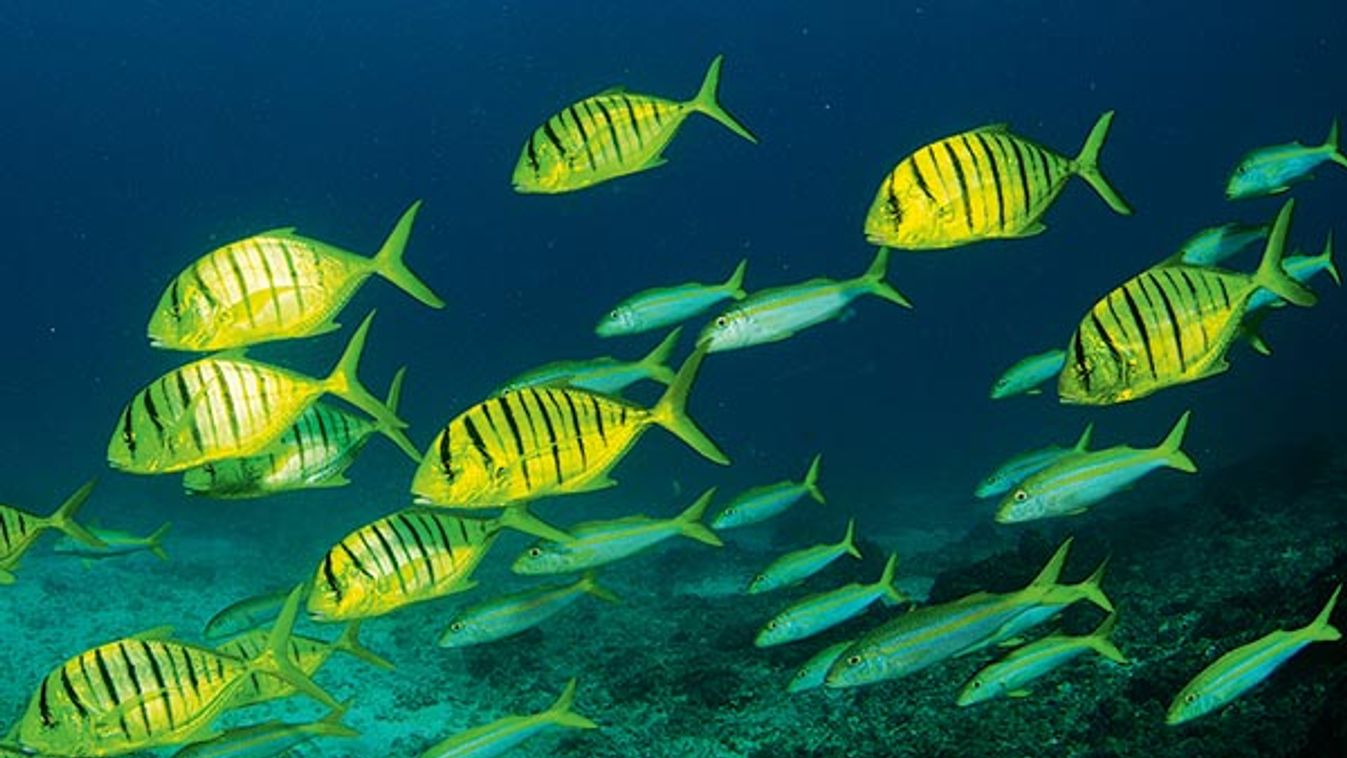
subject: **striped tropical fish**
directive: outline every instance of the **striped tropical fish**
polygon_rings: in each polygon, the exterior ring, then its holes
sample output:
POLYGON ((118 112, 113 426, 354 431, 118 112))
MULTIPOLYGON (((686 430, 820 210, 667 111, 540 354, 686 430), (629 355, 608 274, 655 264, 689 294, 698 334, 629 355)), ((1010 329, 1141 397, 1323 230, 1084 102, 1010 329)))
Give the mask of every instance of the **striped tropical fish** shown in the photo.
POLYGON ((40 517, 8 505, 0 505, 0 585, 14 583, 14 571, 22 557, 43 533, 50 529, 55 529, 88 546, 98 548, 106 548, 107 544, 73 520, 88 498, 96 482, 90 481, 70 496, 50 517, 40 517))
MULTIPOLYGON (((330 642, 297 635, 291 637, 287 646, 291 662, 308 676, 312 677, 336 652, 343 652, 384 670, 393 670, 393 664, 363 646, 358 638, 361 621, 357 620, 349 623, 340 637, 330 642)), ((263 675, 251 674, 230 703, 233 709, 290 696, 296 693, 295 688, 283 680, 263 675)), ((236 658, 247 660, 258 657, 266 646, 269 633, 266 629, 257 629, 238 636, 215 647, 217 652, 236 658)))
POLYGON ((167 373, 136 394, 122 412, 107 449, 110 466, 127 472, 149 474, 179 471, 224 459, 257 455, 269 450, 311 404, 329 392, 357 406, 391 430, 407 426, 361 385, 355 373, 374 312, 370 313, 355 333, 330 377, 320 380, 249 359, 236 352, 207 357, 167 373))
POLYGON ((1025 237, 1039 234, 1046 228, 1041 219, 1072 176, 1081 176, 1118 214, 1131 215, 1131 208, 1099 172, 1098 159, 1114 114, 1112 110, 1099 117, 1078 156, 1072 160, 1009 131, 1004 124, 984 127, 948 137, 922 147, 900 162, 882 182, 866 218, 864 230, 870 243, 908 250, 943 249, 988 239, 1025 237))
MULTIPOLYGON (((226 499, 259 497, 285 491, 344 486, 350 482, 343 476, 375 432, 385 434, 417 463, 420 454, 400 430, 320 402, 306 409, 299 417, 264 454, 245 458, 226 459, 187 470, 183 476, 183 486, 190 494, 226 499)), ((396 415, 405 373, 404 367, 395 374, 384 406, 396 415)))
POLYGON ((216 350, 325 333, 340 328, 333 320, 369 275, 381 275, 426 305, 439 309, 445 304, 403 264, 403 253, 421 201, 417 201, 405 212, 378 253, 371 259, 295 234, 293 228, 271 230, 218 248, 192 263, 169 284, 151 316, 147 332, 153 346, 181 350, 216 350))
POLYGON ((1287 275, 1280 266, 1294 202, 1287 201, 1277 217, 1259 267, 1253 275, 1178 263, 1155 266, 1123 284, 1094 305, 1079 325, 1067 347, 1068 359, 1058 381, 1059 398, 1065 403, 1099 405, 1116 404, 1144 397, 1163 388, 1199 380, 1227 370, 1226 353, 1239 331, 1248 302, 1261 287, 1297 305, 1308 306, 1317 301, 1313 293, 1287 275))
POLYGON ((718 55, 712 61, 699 91, 692 100, 681 103, 650 95, 631 93, 620 87, 612 88, 584 99, 553 115, 531 134, 522 151, 513 173, 514 189, 521 193, 559 193, 577 190, 611 179, 656 167, 665 163, 662 153, 689 114, 700 112, 716 120, 740 136, 756 144, 758 139, 721 106, 717 98, 723 56, 718 55))
POLYGON ((653 408, 646 409, 621 399, 574 388, 538 387, 509 392, 477 404, 450 421, 431 444, 413 480, 412 491, 419 503, 462 508, 492 508, 551 495, 592 491, 614 484, 606 475, 650 426, 663 426, 709 460, 725 465, 729 461, 684 412, 687 396, 707 348, 703 344, 683 363, 669 388, 653 408))
POLYGON ((282 678, 300 691, 335 709, 339 705, 291 662, 286 653, 303 586, 294 589, 264 649, 254 658, 244 659, 168 639, 164 629, 107 643, 72 658, 45 676, 14 733, 19 743, 30 750, 65 756, 104 756, 193 741, 209 735, 213 720, 232 706, 247 679, 254 674, 282 678))

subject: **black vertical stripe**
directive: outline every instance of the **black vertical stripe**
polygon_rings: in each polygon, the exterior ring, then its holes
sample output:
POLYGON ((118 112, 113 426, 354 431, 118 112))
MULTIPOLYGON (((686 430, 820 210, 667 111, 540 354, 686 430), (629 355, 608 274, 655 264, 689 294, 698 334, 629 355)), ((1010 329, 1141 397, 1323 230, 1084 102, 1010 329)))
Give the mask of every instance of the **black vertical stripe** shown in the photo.
POLYGON ((396 516, 411 534, 420 554, 426 565, 430 580, 431 585, 436 584, 436 574, 432 557, 426 548, 419 532, 413 523, 403 513, 396 516))
POLYGON ((190 650, 182 649, 183 655, 188 681, 194 693, 201 699, 198 680, 192 658, 190 650))
POLYGON ((1227 287, 1224 281, 1224 277, 1216 276, 1214 278, 1218 285, 1223 299, 1225 308, 1228 309, 1231 307, 1231 301, 1227 287))
POLYGON ((1163 285, 1155 276, 1153 272, 1148 272, 1147 276, 1158 291, 1170 321, 1172 334, 1176 347, 1181 371, 1186 371, 1186 360, 1180 321, 1169 297, 1163 285))
POLYGON ((662 125, 662 119, 660 115, 661 109, 661 103, 652 99, 649 103, 651 107, 651 111, 654 122, 658 126, 662 125))
MULTIPOLYGON (((1203 353, 1209 348, 1209 338, 1206 328, 1203 305, 1204 299, 1199 293, 1193 281, 1185 269, 1179 267, 1178 272, 1179 276, 1184 282, 1190 294, 1197 312, 1196 319, 1203 342, 1203 353)), ((1173 267, 1165 268, 1166 276, 1172 276, 1173 267)))
POLYGON ((1011 146, 1015 154, 1023 197, 1023 206, 1027 222, 1031 217, 1032 198, 1029 181, 1026 169, 1026 161, 1018 140, 1008 136, 1004 138, 1011 146))
POLYGON ((1081 335, 1081 329, 1078 328, 1074 336, 1073 345, 1074 361, 1076 368, 1084 389, 1088 394, 1091 384, 1090 369, 1087 363, 1081 335))
MULTIPOLYGON (((380 527, 383 520, 372 523, 367 531, 373 532, 390 563, 392 574, 396 579, 403 594, 407 595, 408 589, 400 571, 400 562, 391 545, 384 536, 380 527)), ((365 540, 362 532, 362 542, 365 540)))
POLYGON ((566 150, 557 134, 553 129, 551 123, 551 117, 545 121, 542 128, 549 141, 551 141, 559 152, 560 156, 565 158, 566 154, 566 150))
POLYGON ((340 602, 341 597, 344 593, 334 571, 332 557, 333 553, 330 551, 324 556, 323 567, 323 571, 325 579, 329 588, 335 597, 336 601, 340 602))
POLYGON ((131 416, 133 408, 134 398, 132 403, 127 405, 123 412, 122 421, 122 434, 123 442, 134 459, 136 449, 136 443, 131 416))
POLYGON ((427 515, 424 517, 432 521, 440 537, 440 543, 448 554, 451 567, 457 564, 455 553, 452 541, 444 526, 442 517, 434 515, 427 515))
POLYGON ((10 540, 8 522, 8 509, 0 509, 0 542, 3 543, 7 550, 11 549, 13 544, 10 540))
POLYGON ((44 725, 51 728, 56 726, 56 721, 52 713, 48 699, 48 680, 44 679, 41 684, 38 701, 40 717, 44 725))
POLYGON ((1004 231, 1006 225, 1005 212, 1005 207, 1001 175, 998 165, 996 154, 981 133, 974 133, 974 136, 985 152, 990 169, 998 203, 998 227, 1004 231))
POLYGON ((601 100, 596 99, 593 102, 603 116, 607 124, 614 147, 617 159, 619 163, 623 162, 622 150, 617 130, 610 113, 601 100))
POLYGON ((509 428, 513 437, 519 458, 520 468, 523 474, 526 488, 533 489, 522 436, 513 413, 504 397, 497 397, 496 401, 506 419, 509 428))
POLYGON ((171 695, 166 685, 161 668, 148 642, 141 641, 142 650, 150 665, 151 672, 157 684, 159 692, 162 693, 169 731, 175 730, 175 720, 173 715, 171 695))
POLYGON ((533 170, 536 175, 540 173, 541 169, 536 150, 536 139, 537 133, 536 129, 529 137, 526 148, 528 159, 533 170))
POLYGON ((639 120, 636 115, 630 99, 627 95, 623 94, 621 98, 625 104, 631 123, 634 132, 637 140, 638 146, 643 147, 644 143, 639 124, 639 120))
POLYGON ((990 204, 983 186, 986 175, 981 166, 981 159, 973 149, 966 133, 959 138, 972 163, 971 175, 977 180, 978 190, 978 196, 983 206, 983 214, 986 227, 990 225, 990 204))
MULTIPOLYGON (((95 648, 94 653, 96 665, 110 701, 115 708, 122 704, 122 699, 118 692, 114 681, 108 669, 106 662, 103 657, 101 648, 95 648)), ((124 715, 119 718, 119 726, 126 737, 130 739, 130 732, 124 715)))
POLYGON ((240 292, 240 296, 248 322, 251 326, 256 326, 255 315, 253 311, 247 283, 241 267, 238 262, 236 246, 227 247, 223 254, 226 259, 238 285, 240 292))
POLYGON ((163 425, 160 420, 158 410, 153 401, 151 396, 154 385, 150 385, 143 390, 140 394, 145 411, 147 416, 155 428, 155 433, 158 440, 161 444, 166 443, 172 452, 173 439, 165 437, 163 425))
POLYGON ((569 416, 572 422, 575 432, 574 438, 576 441, 581 460, 581 466, 583 472, 588 470, 586 449, 584 441, 585 435, 581 428, 581 422, 580 415, 573 401, 570 393, 564 390, 554 392, 565 399, 568 409, 569 416))
POLYGON ((964 210, 966 224, 969 231, 974 230, 971 208, 971 199, 968 192, 968 188, 962 165, 956 153, 948 140, 942 143, 954 168, 964 210))
POLYGON ((935 153, 934 147, 928 145, 925 149, 927 158, 936 172, 936 178, 939 183, 943 193, 947 200, 951 194, 948 184, 935 153))
POLYGON ((451 464, 451 450, 450 429, 446 428, 441 432, 439 442, 439 454, 441 466, 446 477, 452 473, 451 464))
POLYGON ((484 465, 488 472, 495 472, 494 460, 487 447, 484 438, 482 437, 470 410, 468 413, 464 414, 464 428, 471 442, 483 460, 484 465))
POLYGON ((1114 341, 1112 336, 1102 323, 1093 309, 1091 309, 1090 316, 1093 328, 1097 331, 1101 339, 1109 350, 1115 362, 1121 369, 1125 367, 1126 362, 1114 341))
POLYGON ((213 309, 218 305, 218 301, 211 292, 209 288, 200 273, 200 266, 204 259, 197 259, 188 270, 192 276, 194 284, 201 295, 206 301, 209 308, 213 309))
POLYGON ((262 247, 261 243, 256 241, 253 243, 257 254, 261 261, 262 267, 267 281, 270 294, 278 323, 282 321, 283 315, 280 303, 280 299, 276 284, 275 276, 269 262, 266 250, 262 247))
POLYGON ((236 445, 241 441, 241 432, 238 415, 231 390, 225 378, 223 370, 218 362, 212 361, 211 365, 220 384, 220 395, 224 402, 227 420, 236 445))
POLYGON ((592 395, 587 394, 583 396, 589 401, 593 411, 596 425, 601 440, 605 446, 607 445, 606 432, 601 409, 597 401, 592 395))
POLYGON ((596 164, 588 134, 573 104, 567 110, 575 124, 580 136, 580 141, 585 149, 587 159, 591 169, 596 169, 596 164))
POLYGON ((1133 320, 1137 327, 1147 354, 1149 366, 1153 377, 1158 378, 1156 370, 1153 352, 1149 334, 1145 324, 1145 320, 1138 305, 1131 294, 1129 287, 1125 284, 1121 289, 1122 294, 1131 313, 1133 320))
POLYGON ((555 477, 558 485, 562 484, 563 478, 562 465, 557 435, 550 415, 536 389, 528 388, 542 416, 548 437, 555 468, 555 477))
MULTIPOLYGON (((930 202, 935 203, 935 198, 920 167, 915 155, 911 160, 912 171, 917 187, 927 198, 930 202)), ((892 186, 893 179, 891 175, 890 184, 890 201, 897 205, 896 197, 894 197, 892 186)))
POLYGON ((303 290, 294 263, 294 257, 288 245, 283 240, 277 240, 285 260, 299 311, 304 312, 303 290))
POLYGON ((345 543, 345 539, 339 541, 337 546, 345 553, 350 561, 357 571, 369 578, 373 579, 374 575, 368 570, 365 567, 354 551, 345 543))
POLYGON ((138 710, 140 711, 147 735, 152 735, 155 731, 154 726, 150 720, 145 697, 145 689, 141 684, 136 667, 129 654, 124 643, 118 643, 118 649, 126 666, 127 673, 138 700, 138 710))
POLYGON ((171 283, 170 292, 170 302, 171 312, 175 317, 182 313, 180 294, 180 277, 175 277, 171 283))

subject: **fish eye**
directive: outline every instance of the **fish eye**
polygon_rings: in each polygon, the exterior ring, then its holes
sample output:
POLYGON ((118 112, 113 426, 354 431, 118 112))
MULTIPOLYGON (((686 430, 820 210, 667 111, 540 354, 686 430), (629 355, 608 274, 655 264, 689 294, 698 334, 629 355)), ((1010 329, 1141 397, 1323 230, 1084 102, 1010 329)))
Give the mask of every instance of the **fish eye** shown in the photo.
POLYGON ((618 310, 614 310, 609 314, 611 319, 617 319, 621 316, 618 310))
POLYGON ((1185 703, 1190 704, 1196 701, 1197 697, 1196 693, 1190 693, 1185 696, 1184 701, 1185 703))
POLYGON ((760 575, 755 576, 754 581, 756 583, 761 583, 766 581, 766 576, 762 574, 758 574, 760 575))
POLYGON ((1014 494, 1013 499, 1017 502, 1025 502, 1028 498, 1028 493, 1022 489, 1018 489, 1014 494))
POLYGON ((774 620, 768 622, 767 627, 769 629, 775 629, 777 626, 777 622, 774 620))
POLYGON ((847 663, 852 666, 860 665, 861 661, 861 657, 858 655, 853 655, 847 659, 847 663))
POLYGON ((971 689, 977 689, 982 686, 982 682, 979 680, 974 680, 971 684, 971 689))
POLYGON ((722 328, 728 325, 728 319, 724 316, 718 316, 715 321, 715 325, 722 328))
POLYGON ((450 631, 455 632, 461 631, 464 627, 464 623, 456 621, 450 625, 450 631))
POLYGON ((542 550, 538 547, 534 547, 529 549, 528 554, 532 557, 540 557, 542 554, 542 550))

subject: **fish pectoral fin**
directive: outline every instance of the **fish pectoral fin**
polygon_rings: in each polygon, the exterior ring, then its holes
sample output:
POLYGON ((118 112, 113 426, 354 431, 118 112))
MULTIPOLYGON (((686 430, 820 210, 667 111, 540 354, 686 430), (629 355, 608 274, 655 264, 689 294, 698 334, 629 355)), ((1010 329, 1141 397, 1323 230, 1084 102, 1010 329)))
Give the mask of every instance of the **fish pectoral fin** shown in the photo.
POLYGON ((341 474, 337 474, 330 477, 310 483, 307 486, 312 489, 320 489, 344 487, 350 484, 350 480, 341 474))
POLYGON ((1027 639, 1022 636, 1017 636, 998 642, 996 646, 1004 648, 1016 647, 1024 643, 1027 639))
POLYGON ((1042 221, 1032 223, 1032 224, 1016 233, 1007 236, 1013 238, 1023 238, 1036 236, 1046 231, 1047 227, 1042 221))
POLYGON ((618 482, 610 478, 605 474, 598 478, 584 484, 578 489, 570 490, 570 492, 575 493, 592 492, 611 488, 617 486, 618 482))
POLYGON ((15 583, 16 579, 14 574, 4 569, 0 569, 0 585, 9 585, 15 583))
POLYGON ((335 321, 326 321, 310 331, 306 332, 304 336, 317 336, 327 334, 341 329, 342 325, 335 321))
POLYGON ((656 155, 651 157, 648 161, 641 166, 641 170, 646 170, 656 168, 665 164, 668 162, 662 155, 656 155))
POLYGON ((1006 696, 1013 698, 1021 698, 1028 697, 1033 693, 1029 690, 1025 689, 1019 689, 1006 692, 1006 696))
MULTIPOLYGON (((1073 516, 1080 515, 1086 513, 1088 509, 1084 507, 1070 510, 1063 513, 1064 516, 1073 516)), ((1129 489, 1128 487, 1123 489, 1129 489)))
POLYGON ((624 93, 628 92, 627 86, 621 85, 613 85, 596 94, 597 96, 612 95, 624 93))

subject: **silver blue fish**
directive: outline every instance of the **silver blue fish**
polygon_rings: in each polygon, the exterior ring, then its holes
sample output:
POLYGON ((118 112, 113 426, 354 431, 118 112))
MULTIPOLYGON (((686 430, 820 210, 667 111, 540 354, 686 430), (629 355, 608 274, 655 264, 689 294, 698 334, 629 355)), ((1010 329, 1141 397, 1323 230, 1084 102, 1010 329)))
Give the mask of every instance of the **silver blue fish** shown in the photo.
POLYGON ((614 603, 620 602, 617 596, 598 584, 595 573, 591 570, 575 583, 531 588, 475 604, 458 613, 441 637, 439 646, 450 648, 465 647, 502 639, 539 625, 566 608, 586 594, 614 603))
POLYGON ((1092 634, 1081 636, 1054 634, 1019 647, 1001 659, 983 668, 966 684, 957 701, 958 705, 963 707, 1000 697, 1023 697, 1030 694, 1027 688, 1029 684, 1087 652, 1094 652, 1120 664, 1127 664, 1127 660, 1109 638, 1116 625, 1117 614, 1111 614, 1092 634))
POLYGON ((608 356, 591 359, 555 361, 524 372, 494 390, 493 395, 497 396, 527 387, 572 387, 611 395, 615 395, 636 382, 648 379, 667 386, 672 383, 675 373, 667 364, 681 331, 681 327, 673 330, 644 357, 636 361, 622 361, 608 356))
POLYGON ((819 572, 843 555, 850 555, 858 560, 863 557, 855 545, 855 519, 850 519, 843 538, 839 543, 813 546, 782 555, 753 577, 746 590, 747 594, 758 594, 797 584, 819 572))
POLYGON ((1249 246, 1266 239, 1271 229, 1270 224, 1250 225, 1233 222, 1200 230, 1184 242, 1170 260, 1179 263, 1204 266, 1214 266, 1237 254, 1249 246))
POLYGON ((1056 349, 1028 356, 1018 361, 1001 374, 994 383, 990 392, 990 399, 1001 399, 1023 394, 1030 395, 1043 394, 1040 385, 1056 377, 1065 365, 1066 351, 1062 349, 1056 349))
MULTIPOLYGON (((1282 262, 1282 269, 1296 281, 1306 285, 1313 277, 1322 272, 1327 272, 1337 285, 1341 286, 1341 279, 1333 261, 1333 237, 1330 231, 1321 254, 1314 256, 1298 255, 1285 257, 1282 262)), ((1261 288, 1253 294, 1245 308, 1246 316, 1262 309, 1283 304, 1283 300, 1271 291, 1261 288)))
POLYGON ((845 649, 852 645, 854 641, 849 640, 834 644, 818 652, 801 666, 787 686, 787 692, 795 693, 822 687, 828 670, 845 649))
POLYGON ((1283 193, 1289 190, 1291 184, 1311 178, 1311 174, 1320 164, 1331 161, 1347 168, 1347 159, 1340 150, 1338 121, 1334 118, 1327 138, 1322 145, 1308 147, 1297 142, 1259 148, 1246 155, 1235 168, 1227 184, 1226 194, 1229 199, 1238 199, 1283 193))
POLYGON ((711 525, 713 529, 720 530, 745 526, 767 520, 784 512, 806 495, 821 504, 827 502, 817 483, 822 454, 817 454, 812 461, 802 482, 784 481, 752 488, 742 493, 734 499, 713 518, 711 525))
POLYGON ((576 687, 576 680, 572 679, 553 705, 545 711, 527 716, 509 716, 453 736, 429 748, 420 754, 419 758, 490 758, 501 755, 549 728, 558 727, 577 729, 596 729, 599 725, 572 710, 576 687))
POLYGON ((161 543, 171 528, 171 523, 165 523, 148 536, 139 536, 118 530, 101 528, 92 524, 86 525, 85 529, 106 545, 106 548, 94 548, 66 535, 54 545, 53 552, 82 558, 87 561, 126 556, 140 552, 148 552, 161 560, 168 560, 168 555, 161 543))
POLYGON ((679 323, 701 313, 717 303, 727 299, 742 300, 747 294, 743 289, 743 281, 747 263, 747 259, 741 260, 727 281, 714 285, 691 282, 669 287, 647 289, 622 301, 597 324, 595 331, 598 336, 607 337, 640 333, 679 323))
POLYGON ((1086 451, 1090 442, 1093 428, 1092 422, 1086 426, 1084 431, 1073 447, 1063 447, 1052 445, 1019 454, 1001 464, 990 474, 981 481, 975 491, 976 497, 984 499, 1003 494, 1032 475, 1044 469, 1068 455, 1081 453, 1086 451))
POLYGON ((873 584, 852 583, 833 590, 809 596, 791 604, 771 619, 759 630, 754 643, 756 647, 764 648, 804 639, 822 632, 858 616, 879 599, 891 605, 899 604, 907 600, 893 584, 898 561, 897 554, 891 554, 879 579, 873 584))
POLYGON ((220 733, 210 739, 190 744, 173 754, 173 758, 274 758, 288 754, 291 749, 322 737, 354 738, 361 736, 359 732, 340 722, 345 712, 343 708, 318 721, 303 723, 289 723, 272 721, 250 726, 233 728, 220 733))

